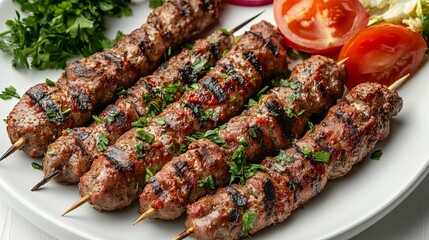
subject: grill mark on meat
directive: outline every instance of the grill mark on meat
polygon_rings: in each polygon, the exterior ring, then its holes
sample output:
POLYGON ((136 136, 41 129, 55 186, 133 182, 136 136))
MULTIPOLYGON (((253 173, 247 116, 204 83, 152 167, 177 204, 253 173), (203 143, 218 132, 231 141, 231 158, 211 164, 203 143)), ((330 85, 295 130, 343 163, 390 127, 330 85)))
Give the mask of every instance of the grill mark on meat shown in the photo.
POLYGON ((78 128, 72 130, 72 135, 75 140, 76 138, 76 142, 78 146, 82 151, 85 156, 90 156, 90 152, 88 151, 87 147, 84 143, 85 140, 89 137, 89 133, 82 131, 78 128))
POLYGON ((173 165, 174 168, 177 176, 182 177, 184 177, 185 172, 188 167, 188 162, 186 161, 182 162, 178 162, 174 164, 173 165))
POLYGON ((246 204, 247 199, 237 191, 234 187, 228 186, 227 188, 227 192, 230 193, 231 198, 233 202, 236 206, 241 207, 245 206, 246 204))
POLYGON ((297 179, 291 179, 291 180, 287 182, 287 187, 293 194, 294 203, 295 202, 297 202, 297 191, 301 191, 303 190, 303 186, 301 182, 297 179))
POLYGON ((254 66, 256 70, 260 73, 262 72, 262 68, 257 57, 251 52, 245 52, 244 54, 248 61, 254 66))
POLYGON ((335 112, 335 116, 340 120, 346 124, 352 131, 356 131, 356 126, 354 126, 353 121, 353 120, 348 118, 345 114, 343 110, 339 109, 338 108, 335 112))
POLYGON ((220 51, 221 49, 219 41, 214 42, 210 43, 209 49, 210 51, 213 55, 215 59, 215 60, 219 60, 221 57, 221 53, 220 51))
POLYGON ((103 56, 108 60, 112 61, 116 64, 119 69, 123 69, 123 62, 115 56, 107 52, 103 52, 103 56))
POLYGON ((254 124, 249 127, 249 133, 251 129, 255 132, 256 136, 252 136, 249 134, 250 138, 251 138, 258 141, 259 146, 265 151, 267 150, 264 138, 263 132, 260 127, 256 124, 254 124))
POLYGON ((76 61, 71 69, 71 71, 77 75, 77 76, 85 78, 89 78, 94 77, 98 74, 96 70, 92 69, 87 69, 83 67, 79 61, 76 61))
POLYGON ((235 208, 230 211, 228 220, 231 222, 237 222, 239 220, 240 214, 238 209, 236 208, 235 208))
POLYGON ((90 97, 77 86, 71 86, 70 89, 70 91, 72 98, 76 103, 77 107, 81 110, 87 110, 92 109, 92 105, 90 97))
POLYGON ((325 87, 324 85, 321 81, 317 81, 316 83, 317 87, 320 91, 321 92, 323 97, 325 97, 327 93, 326 89, 326 85, 325 87))
POLYGON ((191 11, 190 12, 190 8, 188 4, 182 0, 180 2, 180 6, 175 2, 170 2, 176 9, 179 13, 181 16, 185 16, 185 17, 189 16, 191 11))
POLYGON ((200 126, 200 127, 204 128, 205 127, 207 123, 207 119, 202 115, 201 110, 202 112, 201 105, 194 103, 186 102, 185 104, 184 102, 184 107, 187 107, 191 109, 194 116, 198 121, 200 126))
POLYGON ((263 202, 265 210, 267 211, 267 215, 269 216, 272 214, 272 210, 274 203, 275 197, 276 199, 276 194, 275 189, 273 183, 267 178, 263 180, 263 184, 264 198, 263 202))
POLYGON ((265 102, 264 105, 271 114, 272 111, 275 115, 271 115, 281 124, 279 124, 282 130, 282 135, 289 139, 293 139, 294 135, 292 130, 289 126, 293 126, 294 121, 294 117, 291 118, 287 116, 287 115, 284 110, 281 106, 280 103, 274 100, 272 100, 265 102))
POLYGON ((233 77, 231 78, 233 79, 239 83, 240 85, 244 84, 245 81, 242 75, 241 75, 236 72, 231 64, 221 64, 221 66, 225 68, 227 74, 233 77))
POLYGON ((274 56, 277 57, 279 56, 279 51, 278 47, 273 44, 270 39, 266 39, 262 38, 259 34, 255 33, 256 32, 249 31, 249 33, 256 37, 256 38, 262 42, 264 42, 266 46, 270 49, 274 56))
POLYGON ((191 64, 190 63, 186 63, 179 68, 178 67, 179 77, 182 81, 189 83, 194 83, 198 82, 198 75, 193 72, 193 68, 191 64))
POLYGON ((213 3, 212 4, 212 0, 204 0, 201 2, 203 2, 202 9, 205 11, 211 10, 209 9, 211 8, 213 3))
POLYGON ((134 162, 130 161, 128 155, 121 149, 115 146, 111 146, 104 152, 104 156, 113 164, 115 165, 116 170, 117 170, 122 173, 133 173, 134 171, 134 162))
POLYGON ((208 77, 201 80, 200 83, 213 94, 220 103, 224 102, 228 97, 228 95, 227 94, 219 84, 216 78, 212 77, 208 77))
POLYGON ((155 177, 151 177, 149 180, 149 184, 150 183, 152 188, 157 196, 158 196, 163 192, 163 188, 162 188, 160 183, 155 177))
POLYGON ((44 114, 44 116, 52 122, 56 124, 58 124, 66 119, 63 115, 62 112, 61 107, 56 101, 52 100, 49 94, 40 86, 36 86, 34 87, 29 89, 26 93, 30 98, 39 108, 43 110, 44 114))
POLYGON ((111 122, 109 121, 106 122, 106 129, 111 133, 118 131, 115 129, 118 128, 122 130, 120 131, 125 131, 128 129, 127 122, 127 118, 125 114, 115 105, 109 105, 106 112, 115 114, 114 121, 111 122))

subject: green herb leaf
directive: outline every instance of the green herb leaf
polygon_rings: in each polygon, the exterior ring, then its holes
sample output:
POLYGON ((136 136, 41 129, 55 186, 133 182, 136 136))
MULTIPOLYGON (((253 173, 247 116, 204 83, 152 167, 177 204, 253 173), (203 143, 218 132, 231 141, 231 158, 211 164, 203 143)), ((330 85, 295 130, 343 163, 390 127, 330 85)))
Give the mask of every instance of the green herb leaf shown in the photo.
POLYGON ((316 161, 323 162, 329 162, 330 157, 330 153, 328 152, 315 152, 313 153, 313 157, 316 161))
POLYGON ((98 136, 97 142, 96 144, 96 148, 100 151, 104 151, 106 150, 109 143, 109 141, 106 136, 102 133, 101 132, 98 136))
POLYGON ((138 134, 135 138, 146 143, 150 144, 154 141, 155 137, 155 136, 147 132, 140 128, 138 129, 137 130, 137 134, 138 134))
POLYGON ((103 124, 104 122, 105 124, 105 120, 96 115, 92 115, 92 118, 99 123, 103 124))
POLYGON ((154 173, 148 168, 146 168, 146 170, 145 181, 148 182, 150 181, 150 178, 154 176, 154 173))
POLYGON ((12 86, 8 86, 10 87, 6 87, 5 90, 4 89, 0 95, 0 98, 4 100, 7 100, 12 98, 13 97, 17 98, 18 100, 20 97, 20 95, 16 92, 16 88, 12 86))
POLYGON ((370 158, 370 159, 375 160, 380 160, 382 155, 383 154, 381 150, 375 150, 375 151, 371 153, 370 158))
POLYGON ((47 78, 46 77, 45 82, 46 84, 50 86, 54 86, 57 84, 55 82, 47 78))
POLYGON ((284 162, 293 162, 293 157, 287 154, 286 153, 284 150, 280 150, 279 154, 275 157, 277 159, 284 162))
POLYGON ((41 170, 43 169, 42 165, 39 164, 35 162, 32 162, 31 164, 34 169, 41 170))
POLYGON ((244 236, 249 237, 249 230, 253 228, 255 223, 257 219, 257 213, 249 210, 243 214, 242 219, 243 224, 242 227, 242 231, 244 235, 244 236))
POLYGON ((142 128, 147 126, 148 125, 148 121, 147 118, 143 117, 140 118, 140 119, 131 123, 131 126, 134 127, 142 128))
POLYGON ((199 180, 198 182, 198 186, 202 188, 211 189, 216 189, 216 182, 212 175, 209 175, 208 177, 202 180, 199 180))

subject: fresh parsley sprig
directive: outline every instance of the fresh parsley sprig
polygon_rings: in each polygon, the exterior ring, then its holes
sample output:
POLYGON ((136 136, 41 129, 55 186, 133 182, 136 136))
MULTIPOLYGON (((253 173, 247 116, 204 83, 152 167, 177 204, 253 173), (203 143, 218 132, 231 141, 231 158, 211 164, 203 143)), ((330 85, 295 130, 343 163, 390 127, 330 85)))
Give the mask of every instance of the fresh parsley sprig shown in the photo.
MULTIPOLYGON (((132 12, 128 6, 129 0, 120 0, 116 1, 108 0, 92 1, 86 0, 78 1, 74 0, 56 1, 50 1, 36 0, 32 1, 20 0, 14 0, 12 1, 20 5, 21 11, 25 13, 26 17, 21 17, 21 15, 17 10, 15 19, 5 21, 8 27, 7 31, 0 33, 0 49, 1 51, 13 54, 12 65, 17 68, 32 68, 36 69, 63 68, 66 66, 66 60, 74 56, 83 56, 87 57, 95 52, 104 50, 113 46, 115 40, 109 40, 105 35, 105 17, 110 15, 121 16, 129 16, 132 12)), ((117 38, 123 34, 118 33, 117 38)))

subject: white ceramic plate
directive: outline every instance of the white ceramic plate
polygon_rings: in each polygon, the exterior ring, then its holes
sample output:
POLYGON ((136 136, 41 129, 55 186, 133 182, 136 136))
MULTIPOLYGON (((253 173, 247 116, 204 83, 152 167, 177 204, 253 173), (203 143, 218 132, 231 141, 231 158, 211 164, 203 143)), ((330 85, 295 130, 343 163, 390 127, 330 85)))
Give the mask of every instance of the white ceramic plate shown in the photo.
MULTIPOLYGON (((381 160, 377 161, 367 159, 356 167, 344 178, 330 182, 320 196, 292 214, 286 222, 258 233, 253 239, 318 239, 347 238, 363 230, 385 215, 409 194, 427 173, 429 160, 429 154, 427 150, 427 138, 429 131, 427 126, 429 98, 427 91, 429 84, 424 78, 429 75, 429 63, 425 63, 421 70, 405 85, 398 90, 404 101, 404 108, 398 117, 393 120, 391 136, 376 147, 384 152, 381 160)), ((31 187, 43 177, 41 172, 31 167, 31 162, 41 160, 31 159, 19 151, 0 163, 0 194, 13 208, 43 230, 60 239, 146 239, 152 237, 159 239, 170 239, 183 230, 183 218, 170 222, 148 220, 135 226, 131 223, 139 216, 137 203, 124 210, 111 213, 99 213, 86 204, 65 217, 60 217, 61 213, 79 198, 76 186, 65 187, 52 182, 38 192, 30 192, 31 187)), ((15 70, 10 66, 11 56, 0 53, 0 90, 13 84, 21 95, 31 86, 48 78, 56 80, 62 71, 15 70)), ((218 26, 230 28, 265 8, 266 12, 258 20, 265 19, 274 23, 271 6, 248 8, 227 5, 218 26)), ((143 23, 151 10, 144 4, 133 5, 134 13, 133 18, 113 19, 109 22, 109 30, 112 36, 118 29, 128 33, 143 23)), ((15 7, 10 1, 0 0, 0 33, 6 29, 5 20, 14 18, 15 7)), ((0 121, 0 153, 4 153, 10 145, 4 121, 0 121)), ((0 100, 0 120, 5 118, 18 100, 14 99, 9 101, 0 100)))

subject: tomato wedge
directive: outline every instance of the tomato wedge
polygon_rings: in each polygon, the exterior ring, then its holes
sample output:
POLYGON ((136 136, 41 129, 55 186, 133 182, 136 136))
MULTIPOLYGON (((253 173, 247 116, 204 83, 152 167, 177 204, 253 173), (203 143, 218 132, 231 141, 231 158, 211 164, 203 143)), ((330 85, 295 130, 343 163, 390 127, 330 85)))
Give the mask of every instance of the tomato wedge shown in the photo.
POLYGON ((274 0, 274 16, 277 24, 290 46, 309 53, 326 53, 335 51, 340 49, 343 44, 353 35, 367 26, 369 20, 369 16, 362 5, 358 0, 274 0))
POLYGON ((388 86, 406 74, 412 74, 418 69, 422 62, 427 48, 425 41, 420 34, 412 31, 403 26, 384 23, 375 25, 367 28, 357 34, 347 41, 343 47, 339 55, 339 60, 349 57, 345 63, 348 73, 347 87, 350 88, 362 82, 371 81, 379 82, 388 86))

